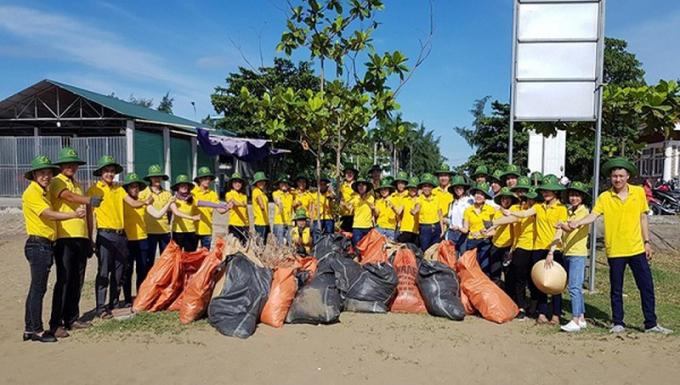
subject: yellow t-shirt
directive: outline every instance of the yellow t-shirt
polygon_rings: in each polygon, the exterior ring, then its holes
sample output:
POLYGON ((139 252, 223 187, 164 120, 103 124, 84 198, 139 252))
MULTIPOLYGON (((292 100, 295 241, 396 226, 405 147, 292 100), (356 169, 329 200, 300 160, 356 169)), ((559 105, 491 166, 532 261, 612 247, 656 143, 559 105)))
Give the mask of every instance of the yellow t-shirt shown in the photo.
MULTIPOLYGON (((56 211, 67 213, 75 212, 81 205, 77 203, 71 203, 66 200, 59 197, 60 193, 65 190, 78 195, 83 195, 82 186, 76 180, 72 180, 62 174, 60 174, 53 178, 48 188, 53 208, 56 211)), ((87 222, 85 218, 75 218, 62 221, 56 221, 57 235, 57 239, 66 238, 88 238, 87 222)))
POLYGON ((50 194, 46 191, 36 182, 32 181, 22 195, 22 208, 26 226, 27 234, 30 235, 43 237, 53 241, 57 240, 57 230, 55 222, 40 216, 47 209, 51 209, 50 194))
POLYGON ((362 199, 358 194, 350 201, 352 207, 354 218, 353 224, 353 228, 360 229, 368 229, 373 227, 373 211, 370 206, 374 204, 375 200, 374 196, 369 193, 366 199, 362 199))
POLYGON ((290 225, 292 221, 292 213, 293 197, 290 192, 285 192, 285 193, 280 190, 275 190, 272 195, 274 202, 280 201, 283 207, 283 211, 280 209, 279 204, 275 204, 274 225, 290 225))
POLYGON ((125 198, 128 194, 122 187, 116 184, 109 186, 100 180, 93 186, 88 189, 86 194, 88 197, 95 196, 103 196, 103 201, 100 206, 93 209, 96 220, 97 229, 124 230, 124 211, 123 207, 125 198))
MULTIPOLYGON (((517 235, 515 243, 515 248, 520 248, 524 250, 530 251, 534 250, 535 230, 535 216, 531 216, 526 218, 520 218, 518 223, 515 224, 517 229, 517 235)), ((522 206, 522 210, 525 210, 526 208, 522 206)))
MULTIPOLYGON (((568 233, 564 233, 562 242, 564 246, 563 253, 566 256, 588 256, 589 252, 587 243, 589 232, 589 226, 583 226, 568 233)), ((577 221, 582 219, 589 215, 588 209, 582 204, 574 211, 569 211, 568 221, 577 221)))
MULTIPOLYGON (((556 230, 554 226, 558 221, 566 221, 568 217, 567 209, 561 202, 557 201, 549 207, 544 203, 539 203, 534 205, 533 208, 536 212, 536 221, 534 247, 535 250, 546 250, 550 249, 553 240, 555 236, 556 230)), ((556 250, 561 250, 562 248, 561 240, 559 240, 557 245, 556 250)))
POLYGON ((624 203, 612 189, 608 190, 600 194, 592 211, 604 217, 604 238, 607 257, 612 258, 633 256, 645 252, 644 243, 642 237, 640 215, 649 211, 644 189, 638 186, 628 185, 629 195, 624 203))
POLYGON ((210 207, 202 207, 198 206, 198 201, 203 201, 218 204, 220 203, 217 193, 213 190, 209 189, 205 191, 201 190, 200 187, 195 187, 192 191, 192 193, 196 202, 198 213, 201 218, 197 223, 197 229, 196 231, 199 236, 210 236, 213 232, 213 215, 214 209, 210 207))
POLYGON ((403 209, 401 221, 400 226, 400 231, 405 232, 409 232, 417 234, 419 233, 419 215, 414 216, 411 212, 415 206, 417 202, 417 196, 412 198, 407 195, 406 197, 402 197, 401 202, 403 209))
POLYGON ((429 198, 424 195, 420 195, 417 200, 417 202, 420 206, 418 221, 420 225, 429 225, 434 224, 439 222, 439 214, 440 206, 438 197, 431 194, 429 198))
MULTIPOLYGON (((170 225, 167 213, 160 218, 157 219, 147 212, 145 210, 145 221, 147 228, 147 234, 165 234, 170 233, 170 225)), ((160 211, 170 200, 172 198, 172 194, 165 190, 161 190, 161 192, 157 194, 152 192, 150 187, 140 192, 138 197, 140 201, 145 201, 150 196, 152 196, 154 200, 151 206, 160 211)))
POLYGON ((303 208, 308 213, 310 213, 312 209, 312 204, 316 197, 308 191, 302 193, 296 190, 294 197, 294 205, 298 205, 297 208, 303 208))
POLYGON ((302 241, 302 244, 307 253, 311 253, 311 247, 313 246, 313 242, 310 231, 310 227, 305 227, 300 236, 300 229, 296 226, 290 230, 291 241, 292 240, 292 245, 296 245, 296 243, 301 237, 302 241))
MULTIPOLYGON (((196 232, 196 221, 185 219, 176 215, 173 217, 172 230, 173 232, 182 233, 187 233, 196 232)), ((197 201, 195 196, 191 203, 177 199, 175 202, 178 210, 184 214, 191 216, 197 215, 198 213, 197 201)))
MULTIPOLYGON (((229 225, 241 227, 245 227, 249 226, 249 218, 247 210, 247 206, 241 207, 234 206, 229 212, 229 225)), ((247 196, 243 193, 232 190, 226 194, 225 199, 228 202, 233 199, 234 202, 242 204, 247 204, 247 196)))
POLYGON ((323 220, 328 220, 332 219, 332 212, 331 207, 333 199, 329 197, 331 191, 327 191, 324 193, 317 192, 317 193, 313 195, 313 205, 314 209, 311 216, 312 220, 320 219, 323 220), (320 201, 321 213, 321 218, 318 218, 317 209, 317 195, 320 201))
MULTIPOLYGON (((511 247, 513 243, 514 229, 514 224, 508 224, 504 225, 498 226, 492 239, 493 245, 499 248, 511 247)), ((505 217, 500 209, 494 213, 493 220, 499 219, 505 217)), ((511 211, 519 211, 519 205, 513 205, 508 209, 511 211)))
POLYGON ((386 199, 382 198, 378 199, 375 204, 379 211, 378 217, 376 221, 377 226, 383 229, 390 230, 395 230, 397 223, 397 216, 395 212, 392 208, 388 206, 387 201, 391 202, 398 209, 401 205, 401 200, 397 198, 389 195, 386 199))
POLYGON ((442 188, 439 186, 432 190, 432 194, 438 196, 440 203, 440 208, 444 217, 447 217, 450 205, 453 201, 453 195, 448 192, 448 185, 446 188, 442 188))
POLYGON ((252 192, 252 202, 254 221, 254 225, 261 226, 269 226, 269 201, 267 196, 265 192, 259 188, 255 187, 252 192), (262 209, 257 202, 258 196, 263 201, 265 209, 262 209))
MULTIPOLYGON (((345 203, 349 203, 354 197, 358 195, 352 188, 352 184, 348 183, 347 181, 343 181, 340 186, 339 190, 345 203)), ((352 213, 350 209, 346 207, 341 207, 341 216, 352 216, 352 213)))
POLYGON ((125 230, 128 240, 135 241, 147 239, 147 233, 146 224, 144 219, 146 210, 146 206, 136 209, 127 204, 124 204, 124 224, 125 230))
POLYGON ((481 239, 486 238, 480 234, 479 236, 473 237, 472 234, 480 231, 485 228, 484 221, 491 221, 495 215, 496 211, 493 207, 485 203, 481 208, 479 214, 475 209, 475 205, 469 206, 465 211, 463 216, 463 220, 468 222, 468 239, 481 239))

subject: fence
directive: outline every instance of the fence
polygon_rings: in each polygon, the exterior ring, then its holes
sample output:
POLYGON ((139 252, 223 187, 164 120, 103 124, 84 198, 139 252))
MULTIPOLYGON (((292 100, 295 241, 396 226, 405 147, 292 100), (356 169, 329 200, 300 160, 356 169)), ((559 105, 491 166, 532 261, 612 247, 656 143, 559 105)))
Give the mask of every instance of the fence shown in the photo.
MULTIPOLYGON (((104 155, 112 155, 121 165, 125 166, 127 160, 126 137, 120 137, 89 137, 83 138, 61 137, 0 137, 0 196, 7 197, 20 197, 24 190, 28 185, 28 181, 24 177, 24 173, 30 169, 31 160, 39 154, 45 155, 53 161, 57 160, 59 150, 64 146, 70 146, 78 150, 81 159, 88 163, 80 167, 76 176, 85 190, 96 181, 91 172, 97 168, 97 160, 104 155)), ((121 174, 117 177, 121 180, 125 176, 121 174)))

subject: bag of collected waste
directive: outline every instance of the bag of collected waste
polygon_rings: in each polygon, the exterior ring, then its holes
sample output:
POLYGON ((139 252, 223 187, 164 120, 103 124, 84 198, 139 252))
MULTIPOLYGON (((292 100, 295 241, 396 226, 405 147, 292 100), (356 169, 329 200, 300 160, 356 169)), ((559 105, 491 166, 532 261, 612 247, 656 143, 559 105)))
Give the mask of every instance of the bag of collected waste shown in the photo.
POLYGON ((297 291, 297 281, 294 268, 279 268, 274 271, 273 276, 270 293, 260 316, 261 322, 276 328, 282 327, 297 291))
POLYGON ((309 284, 300 289, 296 295, 286 317, 286 323, 330 324, 338 321, 342 308, 343 303, 340 292, 336 286, 336 281, 335 274, 331 269, 325 270, 320 267, 309 284))
POLYGON ((412 250, 408 248, 404 248, 397 251, 392 264, 393 267, 396 271, 398 278, 398 282, 396 290, 396 295, 390 306, 390 312, 415 313, 427 314, 427 310, 425 306, 421 295, 416 284, 416 280, 418 273, 418 266, 416 256, 412 250))
POLYGON ((188 283, 192 277, 202 265, 207 256, 209 255, 210 251, 205 248, 201 248, 193 252, 182 252, 181 267, 181 272, 179 277, 180 283, 180 292, 176 299, 172 303, 167 310, 172 311, 179 311, 181 308, 185 290, 188 283))
POLYGON ((224 335, 242 338, 247 338, 255 332, 256 326, 263 308, 268 298, 272 280, 272 273, 270 269, 258 266, 242 254, 238 253, 227 257, 227 269, 225 283, 220 295, 212 299, 208 309, 208 318, 211 325, 224 335))
POLYGON ((139 289, 133 305, 134 312, 145 311, 152 311, 152 309, 163 293, 164 289, 171 285, 173 281, 177 282, 180 272, 181 254, 181 250, 175 242, 171 241, 153 265, 139 289))
POLYGON ((449 267, 454 270, 456 269, 456 260, 457 262, 455 245, 452 241, 448 240, 444 240, 439 243, 438 254, 438 261, 443 263, 449 267))
POLYGON ((384 247, 387 241, 386 236, 381 234, 374 228, 365 236, 361 239, 356 248, 361 257, 361 264, 372 263, 382 263, 387 262, 388 257, 384 247))
POLYGON ((432 261, 424 259, 420 264, 416 283, 429 313, 435 316, 443 317, 458 321, 463 320, 465 316, 466 312, 459 296, 459 283, 455 272, 448 266, 438 261, 432 261))
POLYGON ((311 256, 304 257, 300 256, 296 256, 294 265, 295 269, 295 275, 298 281, 298 286, 301 287, 309 283, 312 279, 317 269, 318 263, 317 259, 315 257, 311 256))
POLYGON ((386 313, 389 309, 389 303, 396 290, 398 282, 397 272, 393 267, 386 263, 379 263, 377 264, 369 263, 361 266, 362 270, 356 280, 348 290, 344 306, 344 310, 358 312, 381 313, 386 313))
POLYGON ((336 254, 342 256, 346 256, 349 254, 349 250, 351 246, 351 240, 346 237, 342 234, 332 234, 326 234, 319 238, 312 251, 312 254, 318 261, 332 254, 336 254))
POLYGON ((192 276, 183 292, 183 298, 180 310, 180 321, 183 323, 189 323, 201 317, 207 309, 215 283, 225 274, 225 268, 219 269, 222 262, 225 243, 223 237, 217 237, 216 243, 215 247, 204 260, 201 266, 196 273, 192 276))

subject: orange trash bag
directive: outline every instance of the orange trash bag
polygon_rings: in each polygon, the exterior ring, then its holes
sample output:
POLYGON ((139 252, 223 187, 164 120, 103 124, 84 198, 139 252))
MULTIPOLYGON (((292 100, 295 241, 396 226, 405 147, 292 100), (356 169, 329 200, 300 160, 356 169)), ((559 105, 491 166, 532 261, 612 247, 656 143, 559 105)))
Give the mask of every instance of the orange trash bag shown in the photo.
POLYGON ((461 284, 462 291, 465 293, 469 300, 485 319, 498 323, 505 323, 511 321, 518 314, 519 309, 509 296, 504 292, 483 273, 476 259, 476 249, 467 251, 463 254, 456 264, 461 284))
POLYGON ((416 278, 418 274, 418 269, 416 257, 413 251, 403 248, 398 250, 394 258, 393 267, 397 271, 398 281, 396 291, 396 295, 390 307, 390 312, 413 313, 418 313, 427 314, 427 310, 425 306, 421 295, 416 285, 416 278))
POLYGON ((383 263, 387 262, 388 258, 387 253, 385 249, 385 245, 387 241, 386 236, 382 235, 375 228, 365 235, 357 245, 356 249, 361 254, 361 264, 373 263, 374 264, 383 263))
POLYGON ((438 261, 452 268, 455 272, 456 268, 456 251, 455 246, 453 242, 449 240, 444 240, 439 243, 438 254, 438 261))
POLYGON ((180 293, 168 308, 169 311, 178 311, 181 309, 181 305, 186 287, 190 279, 197 271, 201 267, 209 252, 206 248, 201 248, 194 252, 182 252, 182 267, 180 277, 180 293))
POLYGON ((140 311, 151 311, 163 291, 179 275, 179 265, 181 257, 181 251, 179 247, 172 239, 166 248, 153 265, 139 289, 133 305, 133 310, 137 312, 140 311))
POLYGON ((465 309, 466 315, 472 315, 476 313, 476 311, 474 307, 465 293, 461 290, 460 295, 461 302, 463 305, 465 309))
POLYGON ((217 270, 223 260, 223 255, 225 247, 225 240, 221 237, 217 237, 215 248, 209 252, 198 270, 189 280, 183 292, 183 296, 180 311, 180 322, 187 324, 201 317, 207 309, 215 285, 224 274, 226 269, 217 270))
POLYGON ((295 262, 294 266, 295 270, 302 271, 307 271, 308 275, 304 281, 305 286, 311 281, 314 276, 317 269, 318 262, 316 258, 311 256, 305 257, 299 256, 295 256, 295 262))
POLYGON ((295 268, 279 268, 274 271, 271 287, 267 301, 260 316, 261 322, 276 328, 282 327, 297 292, 297 280, 294 273, 295 268))

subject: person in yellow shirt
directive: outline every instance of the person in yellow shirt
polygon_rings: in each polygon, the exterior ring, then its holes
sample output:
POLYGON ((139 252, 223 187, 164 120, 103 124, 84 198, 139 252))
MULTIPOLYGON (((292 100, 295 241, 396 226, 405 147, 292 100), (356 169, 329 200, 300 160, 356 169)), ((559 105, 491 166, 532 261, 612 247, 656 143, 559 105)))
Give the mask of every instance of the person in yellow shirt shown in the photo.
POLYGON ((310 233, 310 229, 307 225, 308 219, 306 212, 303 208, 298 208, 295 212, 295 217, 293 218, 295 225, 290 231, 290 236, 292 241, 292 245, 296 248, 298 254, 305 255, 309 254, 313 245, 312 237, 310 233))
POLYGON ((565 325, 561 326, 561 330, 568 332, 577 332, 587 327, 585 316, 585 307, 582 290, 585 279, 586 260, 589 254, 588 240, 589 232, 588 227, 582 227, 572 230, 567 223, 583 219, 589 215, 589 211, 587 207, 591 202, 591 195, 583 183, 574 180, 562 194, 562 201, 569 202, 568 215, 568 222, 558 222, 555 227, 563 231, 563 254, 568 276, 568 290, 571 298, 572 320, 565 325))
POLYGON ((348 233, 353 231, 353 216, 348 207, 348 203, 356 196, 356 192, 354 191, 353 186, 359 173, 355 167, 348 163, 346 163, 343 170, 344 180, 339 187, 340 222, 340 227, 342 231, 348 233))
POLYGON ((313 202, 315 198, 313 194, 308 191, 309 185, 309 178, 303 174, 294 177, 293 182, 297 188, 293 193, 294 199, 293 207, 296 211, 299 208, 303 208, 307 213, 311 213, 313 208, 313 202))
POLYGON ((372 189, 372 183, 364 179, 360 178, 353 185, 354 190, 357 194, 348 204, 349 208, 354 216, 353 222, 352 243, 356 251, 356 246, 370 230, 374 227, 373 214, 375 200, 374 195, 370 193, 372 189))
MULTIPOLYGON (((67 330, 82 329, 91 326, 90 322, 80 320, 79 306, 88 258, 93 255, 94 247, 88 236, 87 220, 83 217, 56 222, 57 232, 57 240, 54 247, 54 252, 56 272, 56 281, 54 285, 50 323, 50 330, 58 338, 64 338, 69 336, 67 330)), ((87 205, 98 207, 102 201, 102 196, 86 197, 82 186, 75 177, 80 165, 86 164, 79 157, 76 149, 69 147, 65 147, 60 150, 58 159, 54 164, 59 166, 61 172, 53 178, 48 188, 53 209, 60 212, 69 213, 87 205)))
MULTIPOLYGON (((502 186, 501 178, 502 172, 501 170, 496 170, 489 176, 490 182, 490 188, 489 195, 493 198, 500 193, 502 186)), ((495 199, 486 203, 493 203, 496 209, 499 207, 495 202, 495 199)))
POLYGON ((56 342, 57 339, 52 332, 44 330, 42 318, 43 300, 46 293, 50 268, 53 262, 53 245, 57 238, 57 228, 55 222, 85 217, 86 213, 80 206, 71 212, 60 212, 53 210, 50 194, 48 188, 54 175, 59 172, 59 167, 52 164, 48 157, 40 155, 32 160, 31 169, 23 175, 29 184, 22 196, 22 209, 28 237, 24 248, 25 256, 29 263, 31 280, 25 306, 25 328, 23 334, 23 341, 56 342))
POLYGON ((648 261, 652 259, 653 253, 650 240, 647 214, 649 209, 643 187, 630 185, 629 180, 637 175, 637 168, 625 158, 618 157, 609 160, 602 167, 603 175, 609 176, 612 187, 600 194, 591 213, 585 219, 569 222, 569 227, 573 229, 590 224, 600 216, 604 216, 604 237, 605 249, 610 269, 611 300, 612 316, 614 323, 611 333, 620 333, 625 331, 623 300, 623 284, 626 265, 630 266, 641 297, 645 331, 650 333, 669 334, 673 331, 658 325, 655 310, 655 297, 653 280, 648 261))
POLYGON ((512 189, 514 187, 518 184, 518 180, 521 176, 519 167, 515 165, 511 164, 500 176, 503 185, 512 189))
POLYGON ((290 183, 286 174, 281 174, 274 184, 274 188, 277 190, 273 192, 272 197, 275 204, 275 211, 273 223, 273 231, 276 241, 277 246, 285 244, 291 244, 290 231, 292 222, 293 206, 293 197, 290 191, 290 183))
POLYGON ((225 196, 225 200, 230 208, 228 213, 229 215, 228 234, 231 234, 235 237, 245 246, 250 236, 250 221, 248 213, 248 208, 247 197, 243 191, 245 185, 245 181, 239 172, 234 172, 232 176, 227 183, 230 189, 225 196))
POLYGON ((402 211, 399 222, 399 228, 396 242, 418 244, 418 239, 419 227, 417 207, 418 207, 418 186, 420 182, 418 177, 411 177, 406 185, 407 191, 407 195, 401 199, 402 211))
MULTIPOLYGON (((502 286, 501 276, 503 263, 507 258, 512 246, 514 233, 513 230, 513 223, 499 226, 490 232, 485 234, 492 237, 491 243, 492 243, 489 255, 490 277, 499 287, 502 286)), ((517 203, 520 201, 508 187, 503 187, 494 197, 494 201, 500 208, 496 210, 492 219, 501 219, 504 215, 501 209, 509 210, 513 210, 512 206, 518 209, 517 203)))
POLYGON ((333 190, 329 188, 331 181, 329 177, 325 175, 321 175, 318 191, 314 194, 312 204, 313 208, 311 222, 312 220, 312 231, 314 242, 316 243, 321 235, 334 233, 335 229, 335 224, 333 218, 333 209, 336 196, 333 190), (320 228, 317 227, 317 219, 319 222, 320 228))
POLYGON ((372 183, 372 190, 376 199, 380 196, 378 191, 381 184, 381 179, 383 170, 381 166, 376 164, 369 169, 368 174, 370 178, 370 182, 372 183))
POLYGON ((467 234, 467 250, 477 249, 477 260, 483 272, 490 277, 491 273, 490 267, 490 252, 491 244, 489 236, 485 232, 485 224, 492 220, 495 213, 495 209, 485 202, 490 198, 489 192, 490 188, 488 182, 480 182, 473 186, 469 191, 473 198, 474 203, 466 209, 463 215, 463 226, 459 229, 463 234, 467 234))
POLYGON ((93 229, 96 221, 96 247, 98 259, 98 269, 96 281, 96 315, 101 318, 111 318, 111 311, 119 305, 119 296, 125 268, 128 260, 127 241, 124 225, 124 205, 129 205, 133 208, 139 208, 152 203, 154 199, 150 198, 142 202, 129 197, 124 189, 114 181, 116 175, 123 172, 123 168, 111 155, 103 155, 98 162, 98 167, 92 175, 102 178, 87 190, 86 196, 103 196, 102 204, 92 210, 88 205, 88 233, 94 237, 93 229), (106 305, 107 291, 110 289, 108 306, 106 305))
POLYGON ((255 232, 265 244, 266 244, 270 231, 269 206, 269 200, 265 190, 269 180, 263 172, 256 172, 252 184, 253 188, 252 193, 252 202, 255 232))
POLYGON ((484 165, 479 165, 475 170, 470 176, 474 183, 488 182, 489 177, 489 173, 488 168, 484 165))
POLYGON ((395 189, 392 195, 399 200, 404 199, 408 196, 408 188, 409 178, 407 173, 403 171, 399 171, 396 176, 394 182, 393 180, 392 185, 395 189))
POLYGON ((440 208, 442 212, 443 217, 447 218, 450 205, 453 200, 453 195, 449 191, 450 184, 452 176, 456 174, 451 171, 449 164, 442 164, 438 170, 436 170, 435 175, 437 177, 439 184, 433 191, 433 195, 437 196, 440 202, 440 208))
MULTIPOLYGON (((161 255, 171 240, 171 232, 169 212, 159 218, 155 218, 146 212, 145 217, 145 222, 147 226, 147 232, 149 247, 149 251, 151 264, 153 264, 156 254, 161 255)), ((139 199, 143 201, 150 197, 154 200, 152 204, 153 208, 159 211, 172 199, 173 195, 162 187, 162 182, 168 180, 169 176, 163 173, 161 166, 157 164, 153 164, 149 166, 147 174, 143 179, 149 184, 149 188, 145 189, 140 192, 139 199)))
POLYGON ((432 174, 426 173, 421 176, 419 186, 422 194, 418 197, 416 211, 418 215, 419 229, 419 241, 421 250, 426 250, 433 245, 439 242, 442 238, 443 234, 442 227, 443 217, 440 203, 438 197, 432 193, 438 182, 432 174))
POLYGON ((388 239, 393 240, 396 238, 396 233, 398 218, 402 215, 403 205, 400 199, 391 194, 394 187, 386 180, 383 180, 379 190, 379 197, 375 202, 374 214, 376 218, 376 228, 378 232, 386 236, 388 239))
POLYGON ((200 167, 197 172, 197 176, 194 178, 195 186, 192 191, 192 193, 197 202, 198 211, 201 219, 196 224, 197 235, 200 241, 201 247, 211 250, 213 227, 213 213, 215 209, 219 214, 224 214, 229 210, 225 205, 221 205, 217 193, 209 185, 217 178, 208 167, 200 167))
POLYGON ((192 193, 195 186, 187 175, 183 174, 179 174, 175 179, 175 183, 171 186, 171 190, 176 194, 174 196, 175 200, 170 205, 173 214, 172 227, 172 239, 183 251, 192 252, 197 250, 199 241, 196 231, 197 223, 201 219, 196 199, 192 193))

